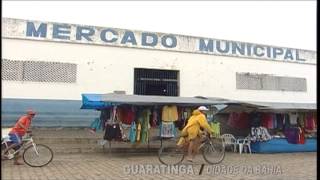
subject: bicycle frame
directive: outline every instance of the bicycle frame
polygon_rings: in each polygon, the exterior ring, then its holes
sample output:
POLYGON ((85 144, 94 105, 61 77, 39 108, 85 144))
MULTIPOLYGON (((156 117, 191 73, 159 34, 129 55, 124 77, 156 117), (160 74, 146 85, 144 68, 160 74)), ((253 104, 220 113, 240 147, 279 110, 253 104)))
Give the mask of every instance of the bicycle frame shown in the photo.
MULTIPOLYGON (((36 145, 33 140, 32 136, 29 136, 24 138, 23 137, 21 147, 17 150, 12 149, 15 151, 11 154, 14 155, 18 153, 23 150, 31 144, 32 144, 33 147, 37 155, 39 155, 38 151, 37 150, 36 145)), ((1 143, 4 144, 6 148, 10 147, 8 146, 8 142, 10 142, 11 141, 7 141, 5 140, 1 143)))

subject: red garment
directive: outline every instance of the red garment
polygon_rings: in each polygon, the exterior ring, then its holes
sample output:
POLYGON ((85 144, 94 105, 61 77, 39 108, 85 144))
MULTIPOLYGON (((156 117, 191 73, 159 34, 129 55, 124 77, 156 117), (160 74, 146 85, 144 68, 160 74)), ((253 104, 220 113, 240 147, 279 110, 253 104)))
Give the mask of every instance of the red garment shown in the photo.
POLYGON ((300 127, 299 129, 299 135, 298 140, 298 144, 305 144, 305 139, 304 132, 300 127))
POLYGON ((16 124, 14 126, 9 133, 16 133, 20 136, 24 136, 26 134, 26 130, 19 125, 20 122, 27 130, 30 126, 31 122, 31 117, 27 115, 23 115, 25 116, 20 117, 16 124))
POLYGON ((271 113, 263 113, 262 116, 262 126, 268 128, 268 129, 272 129, 273 127, 273 118, 271 113))
POLYGON ((119 108, 118 111, 119 109, 120 118, 121 116, 120 120, 125 124, 126 124, 130 125, 134 119, 135 118, 135 114, 132 108, 119 108))
POLYGON ((249 118, 248 113, 244 113, 244 112, 242 113, 232 113, 229 115, 228 124, 230 127, 242 129, 250 127, 249 126, 249 118))
POLYGON ((315 123, 316 119, 315 121, 314 117, 312 113, 307 113, 305 120, 305 129, 308 130, 314 130, 315 128, 315 123))

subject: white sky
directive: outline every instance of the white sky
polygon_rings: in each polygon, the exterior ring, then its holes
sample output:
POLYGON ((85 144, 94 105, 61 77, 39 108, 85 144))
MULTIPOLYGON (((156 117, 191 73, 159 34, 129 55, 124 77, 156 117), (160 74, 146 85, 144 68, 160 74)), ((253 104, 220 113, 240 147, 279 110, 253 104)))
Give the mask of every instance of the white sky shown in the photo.
POLYGON ((167 1, 158 2, 136 1, 122 1, 118 2, 106 1, 32 1, 2 1, 2 17, 6 17, 33 20, 37 20, 79 24, 147 31, 168 33, 197 36, 212 38, 256 43, 262 44, 312 50, 316 50, 316 1, 251 1, 205 1, 199 2, 193 1, 177 2, 167 1))

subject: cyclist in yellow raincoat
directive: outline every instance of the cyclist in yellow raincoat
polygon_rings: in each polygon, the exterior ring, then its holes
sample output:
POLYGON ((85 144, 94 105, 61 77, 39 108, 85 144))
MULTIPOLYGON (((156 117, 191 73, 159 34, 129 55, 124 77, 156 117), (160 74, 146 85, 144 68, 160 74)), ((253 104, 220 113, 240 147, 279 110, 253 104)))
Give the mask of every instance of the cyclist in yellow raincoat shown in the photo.
POLYGON ((200 106, 199 108, 193 111, 192 115, 189 119, 187 125, 185 126, 181 132, 181 137, 177 145, 181 147, 182 146, 187 142, 189 143, 188 151, 188 155, 187 160, 192 162, 198 150, 198 146, 200 145, 200 138, 201 132, 202 134, 201 128, 205 130, 212 135, 213 131, 207 121, 205 114, 209 109, 208 109, 204 106, 200 106))

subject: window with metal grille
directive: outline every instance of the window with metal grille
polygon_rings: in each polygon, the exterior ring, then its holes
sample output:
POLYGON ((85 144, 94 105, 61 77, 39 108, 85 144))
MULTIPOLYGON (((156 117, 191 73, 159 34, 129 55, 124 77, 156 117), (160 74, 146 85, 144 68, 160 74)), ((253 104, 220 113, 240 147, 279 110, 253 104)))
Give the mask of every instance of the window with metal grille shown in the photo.
POLYGON ((276 76, 264 74, 239 73, 237 73, 236 76, 236 88, 239 89, 261 90, 268 90, 289 91, 306 91, 307 89, 307 85, 306 78, 288 77, 276 76))
POLYGON ((54 82, 71 83, 75 83, 77 75, 77 65, 70 63, 51 62, 35 61, 20 61, 14 60, 2 59, 2 80, 19 81, 47 82, 54 82))
POLYGON ((178 96, 179 94, 179 88, 178 90, 179 85, 178 76, 179 72, 175 70, 169 70, 149 69, 135 68, 134 71, 134 94, 143 95, 151 95, 172 96, 178 96))

